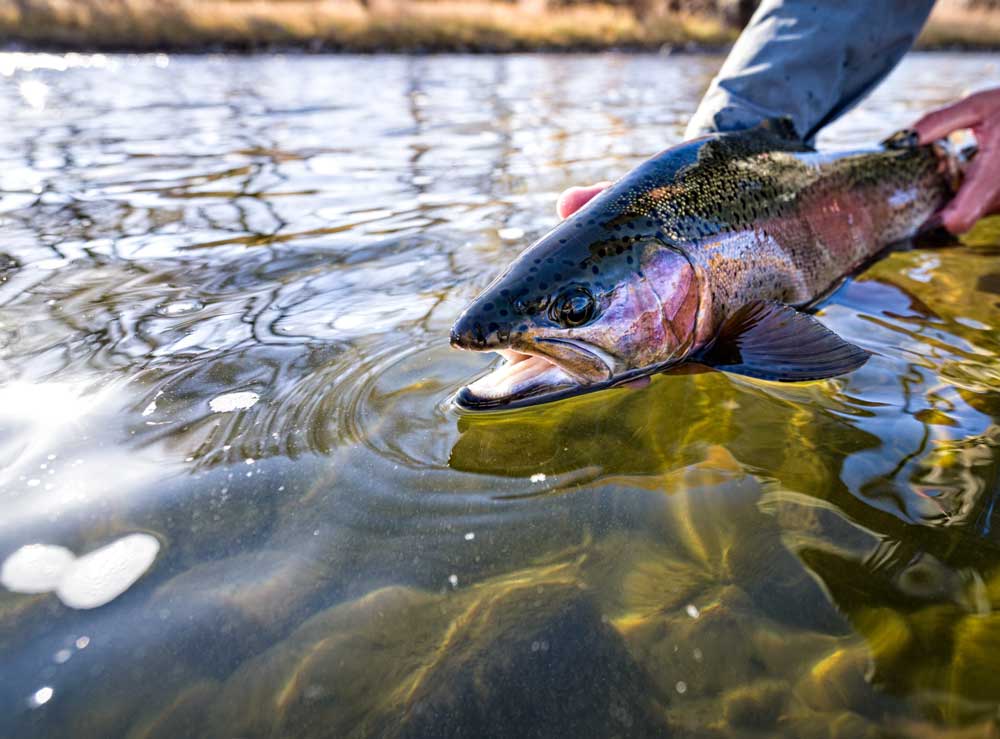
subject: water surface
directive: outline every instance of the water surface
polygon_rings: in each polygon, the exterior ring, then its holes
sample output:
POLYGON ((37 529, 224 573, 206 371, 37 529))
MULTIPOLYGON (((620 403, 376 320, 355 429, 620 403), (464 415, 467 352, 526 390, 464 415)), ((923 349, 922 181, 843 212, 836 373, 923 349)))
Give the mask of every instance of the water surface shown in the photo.
MULTIPOLYGON (((960 245, 899 251, 843 287, 820 311, 823 322, 875 355, 861 371, 830 381, 783 387, 718 373, 660 376, 644 391, 617 390, 510 413, 459 415, 447 398, 490 364, 488 357, 449 350, 446 331, 466 303, 525 245, 552 226, 554 197, 565 187, 613 177, 675 141, 720 59, 706 56, 163 57, 3 54, 0 62, 0 342, 0 600, 0 735, 21 737, 670 736, 934 736, 948 728, 988 732, 1000 706, 1000 546, 994 513, 1000 454, 1000 227, 986 221, 960 245)), ((871 144, 969 87, 1000 84, 1000 56, 911 55, 886 85, 820 139, 829 148, 871 144)))

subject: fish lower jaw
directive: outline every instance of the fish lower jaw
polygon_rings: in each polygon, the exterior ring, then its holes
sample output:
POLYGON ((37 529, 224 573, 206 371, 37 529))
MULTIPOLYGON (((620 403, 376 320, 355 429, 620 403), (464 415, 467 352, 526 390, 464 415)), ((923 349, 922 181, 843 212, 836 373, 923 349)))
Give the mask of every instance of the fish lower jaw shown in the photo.
POLYGON ((520 407, 577 394, 599 386, 609 386, 614 380, 614 359, 600 350, 582 342, 571 339, 548 339, 538 341, 538 353, 527 353, 507 348, 494 350, 506 360, 490 372, 463 388, 455 398, 457 405, 468 410, 483 410, 520 407))
POLYGON ((542 356, 522 354, 504 349, 505 362, 461 390, 458 399, 459 405, 472 409, 479 408, 497 407, 538 395, 567 390, 584 385, 555 363, 542 356))

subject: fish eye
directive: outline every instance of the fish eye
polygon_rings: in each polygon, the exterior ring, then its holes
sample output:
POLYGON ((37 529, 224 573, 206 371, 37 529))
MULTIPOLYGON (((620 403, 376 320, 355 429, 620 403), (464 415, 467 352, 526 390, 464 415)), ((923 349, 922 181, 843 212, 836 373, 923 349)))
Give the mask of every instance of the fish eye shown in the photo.
POLYGON ((550 304, 550 316, 552 320, 566 327, 577 327, 585 324, 593 318, 596 311, 596 302, 591 294, 586 289, 578 287, 561 294, 550 304))

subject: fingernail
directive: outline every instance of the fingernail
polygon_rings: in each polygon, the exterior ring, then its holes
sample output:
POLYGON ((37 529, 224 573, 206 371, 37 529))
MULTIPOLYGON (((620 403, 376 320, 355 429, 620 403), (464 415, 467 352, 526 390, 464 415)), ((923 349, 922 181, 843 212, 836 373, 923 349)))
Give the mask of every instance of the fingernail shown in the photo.
POLYGON ((973 224, 967 222, 967 219, 952 213, 945 212, 943 215, 944 226, 952 233, 957 235, 967 232, 973 224))

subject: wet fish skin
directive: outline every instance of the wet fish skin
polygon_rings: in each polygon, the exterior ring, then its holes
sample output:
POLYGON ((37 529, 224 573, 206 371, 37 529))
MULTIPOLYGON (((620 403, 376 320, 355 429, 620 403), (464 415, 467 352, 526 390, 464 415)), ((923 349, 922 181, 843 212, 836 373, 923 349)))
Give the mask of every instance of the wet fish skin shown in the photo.
POLYGON ((791 135, 781 122, 770 122, 753 131, 704 137, 664 151, 633 170, 521 254, 464 312, 451 332, 454 346, 478 351, 506 349, 551 360, 582 388, 612 384, 682 361, 716 342, 728 318, 752 302, 765 302, 805 308, 893 243, 912 236, 951 196, 958 165, 953 154, 935 146, 919 146, 912 137, 901 133, 869 151, 818 153, 791 135), (567 299, 572 307, 591 306, 580 315, 566 314, 567 299))

